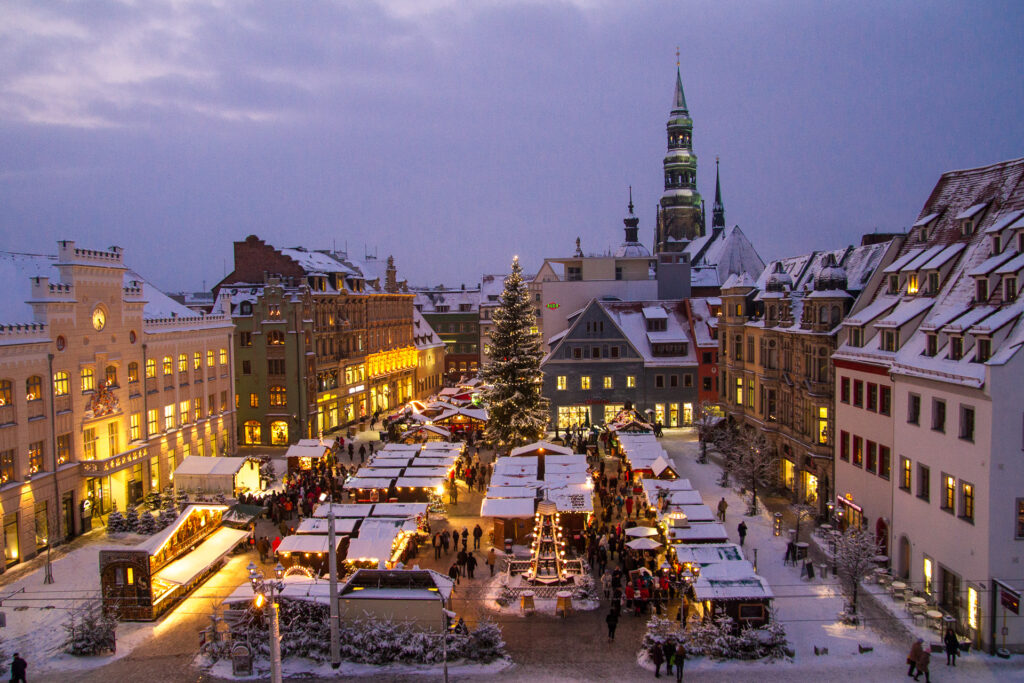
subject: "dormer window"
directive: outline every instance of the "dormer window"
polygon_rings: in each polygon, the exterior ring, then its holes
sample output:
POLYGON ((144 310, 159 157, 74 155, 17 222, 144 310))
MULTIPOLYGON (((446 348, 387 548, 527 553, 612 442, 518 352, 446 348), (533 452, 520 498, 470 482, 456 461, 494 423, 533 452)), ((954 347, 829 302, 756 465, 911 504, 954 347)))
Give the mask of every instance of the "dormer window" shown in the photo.
POLYGON ((938 337, 937 333, 927 333, 926 338, 926 342, 925 355, 929 357, 934 357, 937 353, 938 337))
POLYGON ((976 354, 975 358, 976 362, 983 363, 987 361, 991 356, 991 338, 983 337, 978 339, 976 345, 976 354))
POLYGON ((928 225, 921 225, 919 233, 919 241, 926 242, 928 237, 928 225))
POLYGON ((988 281, 986 277, 981 277, 976 280, 976 288, 975 299, 976 303, 985 303, 989 298, 989 294, 988 281))
POLYGON ((898 273, 893 273, 888 276, 888 293, 893 294, 897 294, 899 291, 899 277, 898 273))
POLYGON ((1015 301, 1017 297, 1017 276, 1005 276, 1003 281, 1004 287, 1004 292, 1003 296, 1004 300, 1008 302, 1015 301))
POLYGON ((963 337, 958 335, 953 335, 950 337, 949 350, 949 354, 948 356, 950 360, 960 360, 963 356, 963 337))
POLYGON ((939 289, 939 273, 936 271, 928 273, 928 294, 933 296, 937 294, 939 289))
POLYGON ((863 346, 863 327, 851 327, 850 330, 849 342, 851 346, 858 348, 863 346))
POLYGON ((1000 253, 1001 241, 999 234, 994 234, 991 238, 991 249, 992 255, 997 255, 1000 253))
POLYGON ((918 277, 917 273, 909 273, 907 281, 907 293, 910 295, 916 295, 919 290, 919 284, 918 277))
POLYGON ((961 232, 962 236, 968 236, 972 234, 974 229, 974 222, 973 218, 969 218, 963 220, 961 224, 961 232))
POLYGON ((897 335, 895 330, 882 330, 882 351, 893 352, 897 351, 897 335))

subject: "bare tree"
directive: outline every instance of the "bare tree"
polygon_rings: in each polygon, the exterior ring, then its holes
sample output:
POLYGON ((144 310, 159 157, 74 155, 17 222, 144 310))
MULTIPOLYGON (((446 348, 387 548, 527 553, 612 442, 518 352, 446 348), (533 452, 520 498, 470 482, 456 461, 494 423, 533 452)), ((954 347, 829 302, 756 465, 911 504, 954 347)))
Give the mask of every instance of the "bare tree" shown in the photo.
POLYGON ((741 485, 752 493, 748 515, 758 514, 757 492, 759 488, 769 486, 777 475, 777 455, 769 446, 761 433, 754 430, 740 432, 733 441, 725 460, 727 467, 741 485))
POLYGON ((876 567, 874 559, 879 553, 879 548, 874 535, 863 529, 850 527, 838 538, 835 547, 835 561, 841 588, 850 600, 849 612, 853 614, 857 613, 858 593, 860 584, 876 567))
POLYGON ((804 520, 812 520, 818 512, 814 506, 803 504, 795 504, 790 507, 795 512, 796 518, 796 526, 795 541, 799 542, 801 540, 800 535, 801 525, 804 520))
POLYGON ((713 438, 715 432, 722 421, 722 418, 713 414, 711 410, 713 403, 706 401, 700 404, 698 417, 694 421, 694 426, 697 432, 700 444, 700 454, 698 462, 705 465, 708 461, 707 454, 708 444, 713 438))

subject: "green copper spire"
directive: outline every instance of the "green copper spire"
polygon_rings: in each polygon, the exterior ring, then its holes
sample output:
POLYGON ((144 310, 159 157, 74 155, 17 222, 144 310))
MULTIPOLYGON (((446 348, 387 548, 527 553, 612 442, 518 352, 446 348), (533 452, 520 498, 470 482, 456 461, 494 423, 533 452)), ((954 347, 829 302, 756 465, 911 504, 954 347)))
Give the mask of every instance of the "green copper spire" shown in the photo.
POLYGON ((677 62, 677 77, 673 102, 673 114, 677 113, 688 114, 688 110, 681 80, 681 74, 678 60, 677 62))
POLYGON ((719 161, 716 156, 716 185, 715 198, 713 206, 713 210, 712 227, 725 227, 724 206, 722 200, 719 173, 718 167, 719 161))

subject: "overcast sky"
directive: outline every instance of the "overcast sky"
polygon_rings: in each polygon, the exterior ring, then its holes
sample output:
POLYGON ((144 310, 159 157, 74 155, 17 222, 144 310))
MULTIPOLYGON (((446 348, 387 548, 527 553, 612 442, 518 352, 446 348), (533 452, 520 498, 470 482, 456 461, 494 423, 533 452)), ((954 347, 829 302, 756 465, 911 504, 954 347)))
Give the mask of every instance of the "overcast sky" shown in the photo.
POLYGON ((856 243, 863 232, 903 230, 912 223, 941 172, 1024 156, 1024 2, 712 2, 488 1, 404 0, 398 2, 102 0, 69 3, 0 1, 0 249, 55 253, 57 239, 72 239, 89 248, 123 245, 131 265, 166 290, 209 288, 231 268, 232 242, 253 233, 277 246, 335 247, 395 256, 400 276, 415 284, 476 282, 484 272, 506 272, 513 253, 532 271, 547 256, 569 255, 579 235, 586 251, 603 251, 621 242, 628 185, 632 185, 644 243, 651 247, 678 44, 699 163, 699 189, 712 204, 715 156, 720 156, 727 223, 740 225, 765 259, 856 243))

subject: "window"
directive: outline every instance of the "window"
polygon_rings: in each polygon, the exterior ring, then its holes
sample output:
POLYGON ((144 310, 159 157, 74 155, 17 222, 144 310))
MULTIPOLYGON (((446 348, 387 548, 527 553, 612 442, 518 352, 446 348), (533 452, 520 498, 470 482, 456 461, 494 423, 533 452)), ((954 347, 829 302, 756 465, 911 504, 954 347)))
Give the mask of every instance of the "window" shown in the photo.
POLYGON ((184 400, 179 403, 178 410, 178 425, 183 426, 189 424, 190 415, 190 411, 189 409, 190 405, 188 400, 184 400))
POLYGON ((10 406, 13 402, 13 386, 10 380, 0 380, 0 406, 10 406))
POLYGON ((669 386, 674 388, 679 386, 678 385, 678 375, 673 374, 669 376, 669 386))
POLYGON ((228 360, 228 352, 227 348, 222 347, 219 352, 219 364, 223 366, 227 364, 228 360))
POLYGON ((200 370, 202 366, 202 356, 200 352, 197 351, 193 353, 193 370, 200 370))
POLYGON ((911 487, 911 463, 908 458, 901 456, 900 461, 900 475, 899 488, 910 493, 911 487))
POLYGON ((591 350, 591 357, 594 358, 600 358, 601 356, 601 348, 597 346, 593 346, 591 350))
MULTIPOLYGON (((1020 539, 1024 539, 1024 498, 1016 498, 1016 525, 1015 538, 1020 539)), ((6 481, 5 477, 2 481, 6 481)), ((14 452, 8 451, 8 452, 12 453, 14 452)))
POLYGON ((80 376, 81 382, 81 390, 84 394, 86 392, 94 391, 95 387, 95 379, 94 370, 91 368, 86 368, 81 370, 80 376))
POLYGON ((963 355, 963 337, 958 335, 951 335, 949 339, 949 354, 948 356, 950 360, 960 360, 963 355))
POLYGON ((243 360, 241 363, 241 374, 246 375, 251 375, 251 360, 243 360))
POLYGON ((693 387, 693 376, 688 374, 683 376, 684 383, 684 387, 693 387))
POLYGON ((141 440, 141 413, 133 413, 130 415, 129 432, 129 437, 130 441, 141 440))
POLYGON ((67 396, 70 392, 70 381, 69 374, 64 371, 59 371, 54 374, 54 392, 55 396, 67 396))
POLYGON ((951 514, 955 512, 956 481, 954 477, 942 472, 942 496, 939 508, 951 514))
POLYGON ((712 378, 708 377, 704 377, 702 380, 702 390, 706 391, 710 391, 713 389, 712 384, 712 378))
POLYGON ((285 386, 276 385, 269 388, 269 404, 272 406, 287 406, 287 390, 285 386))
POLYGON ((917 273, 909 273, 907 281, 907 293, 910 295, 914 295, 918 293, 919 289, 919 282, 917 273))
POLYGON ((613 358, 619 358, 620 354, 620 348, 617 346, 612 346, 610 349, 610 357, 613 358))
POLYGON ((879 413, 886 416, 891 416, 891 387, 883 386, 879 386, 879 413))
POLYGON ((1015 301, 1017 297, 1017 278, 1013 276, 1004 276, 1004 299, 1007 301, 1015 301))
POLYGON ((983 277, 976 279, 976 284, 975 301, 979 303, 987 302, 989 297, 988 286, 988 280, 983 277))
POLYGON ((937 353, 938 338, 937 333, 930 333, 926 333, 926 343, 924 353, 925 356, 930 357, 934 357, 937 353))
POLYGON ((139 382, 139 367, 137 362, 132 362, 128 364, 128 381, 130 384, 139 382))
POLYGON ((877 398, 878 388, 876 384, 872 383, 867 383, 867 410, 874 412, 877 412, 878 403, 877 398))
POLYGON ((893 352, 898 351, 896 332, 893 330, 882 330, 882 351, 893 352))
POLYGON ((557 390, 566 390, 567 386, 567 376, 557 376, 556 382, 556 386, 557 390))
POLYGON ((164 429, 167 431, 173 430, 175 426, 174 404, 169 404, 164 407, 164 429))
POLYGON ((207 367, 215 367, 215 352, 212 350, 207 350, 207 367))
POLYGON ((249 407, 254 408, 259 408, 259 397, 257 393, 249 393, 249 407))
MULTIPOLYGON (((0 484, 4 484, 15 480, 15 451, 11 449, 0 452, 0 484)), ((1020 522, 1017 527, 1021 527, 1020 522)), ((1024 531, 1020 534, 1024 536, 1024 531)))
POLYGON ((926 594, 931 595, 933 591, 933 564, 931 558, 925 556, 923 559, 923 567, 924 589, 926 594))
POLYGON ((908 402, 907 423, 916 425, 920 424, 920 415, 921 399, 920 395, 912 393, 908 395, 908 402))
POLYGON ((582 348, 578 347, 576 347, 572 349, 573 358, 576 359, 582 359, 582 348))
POLYGON ((736 378, 736 404, 742 407, 743 403, 743 378, 736 378))
POLYGON ((889 481, 891 470, 891 452, 889 447, 885 446, 878 446, 878 476, 889 481))
POLYGON ((841 377, 840 384, 840 401, 843 403, 850 403, 850 377, 841 377))
POLYGON ((933 271, 928 273, 928 294, 933 295, 933 296, 937 294, 939 289, 939 275, 937 271, 933 271))
POLYGON ((220 392, 220 412, 223 413, 227 411, 228 407, 228 394, 227 390, 225 390, 220 392))
POLYGON ((194 421, 198 422, 202 418, 203 414, 203 399, 201 396, 193 399, 193 409, 194 421))
POLYGON ((818 444, 829 444, 828 421, 828 407, 824 406, 820 406, 818 409, 818 444))
POLYGON ((603 379, 603 389, 613 389, 613 378, 610 376, 605 376, 603 379))
POLYGON ((628 375, 626 379, 627 388, 636 388, 636 377, 632 375, 628 375))
POLYGON ((932 404, 932 430, 941 432, 945 432, 946 408, 946 404, 944 400, 938 399, 933 399, 932 404))
POLYGON ((868 472, 875 473, 877 472, 877 444, 869 439, 866 443, 865 468, 868 472))
POLYGON ((898 273, 893 273, 888 276, 888 293, 893 294, 898 293, 899 289, 899 278, 898 273))
POLYGON ((755 399, 754 394, 753 383, 753 379, 748 379, 746 387, 746 406, 749 408, 753 408, 755 399))
POLYGON ((147 379, 156 378, 156 363, 154 359, 147 359, 145 365, 145 376, 147 379))
POLYGON ((971 483, 960 481, 961 495, 961 508, 960 517, 965 520, 973 522, 974 515, 975 501, 974 487, 971 483))
POLYGON ((120 453, 120 447, 119 436, 120 430, 118 422, 114 421, 109 423, 108 424, 108 456, 111 456, 120 453))
POLYGON ((960 412, 959 438, 968 441, 974 442, 975 420, 975 412, 972 406, 960 405, 960 412))
POLYGON ((859 348, 863 346, 864 342, 863 327, 851 327, 850 329, 849 344, 853 347, 859 348))
POLYGON ((849 439, 850 437, 849 433, 844 430, 841 430, 840 435, 840 459, 848 462, 850 459, 850 455, 849 451, 850 443, 849 439))
POLYGON ((853 405, 857 407, 863 407, 864 399, 864 383, 860 380, 854 380, 853 405))
POLYGON ((155 434, 159 432, 159 414, 157 409, 149 409, 147 412, 147 428, 148 434, 155 434))
POLYGON ((655 376, 655 388, 664 388, 664 375, 659 374, 655 376))
POLYGON ((178 354, 177 366, 178 372, 182 373, 187 372, 188 368, 188 358, 187 354, 178 354))
POLYGON ((173 374, 173 359, 169 356, 165 356, 162 360, 162 368, 164 376, 173 374))
POLYGON ((917 496, 924 501, 930 501, 930 468, 920 464, 918 466, 918 491, 917 496))
POLYGON ((95 428, 88 428, 83 430, 83 457, 87 460, 94 460, 97 456, 97 438, 95 428))
POLYGON ((66 434, 58 435, 56 441, 57 464, 60 465, 68 463, 71 457, 71 443, 72 435, 68 433, 66 434))
POLYGON ((29 456, 29 472, 32 474, 45 470, 44 457, 45 441, 39 441, 30 443, 28 452, 29 456))
POLYGON ((991 338, 983 337, 978 339, 976 345, 976 362, 985 362, 991 358, 991 338))
POLYGON ((280 345, 284 345, 285 341, 284 333, 277 330, 275 330, 268 333, 267 338, 267 344, 274 346, 280 345))
POLYGON ((268 374, 273 375, 282 375, 286 374, 285 359, 268 359, 267 362, 268 370, 268 374))
POLYGON ((854 466, 861 467, 863 463, 863 438, 859 436, 853 436, 852 443, 852 463, 854 466))
POLYGON ((753 336, 748 336, 746 339, 746 351, 747 359, 753 362, 754 358, 754 340, 753 336))

